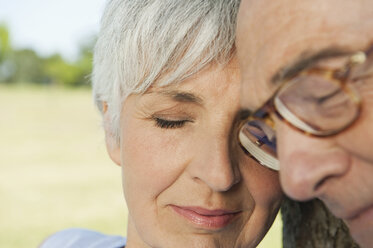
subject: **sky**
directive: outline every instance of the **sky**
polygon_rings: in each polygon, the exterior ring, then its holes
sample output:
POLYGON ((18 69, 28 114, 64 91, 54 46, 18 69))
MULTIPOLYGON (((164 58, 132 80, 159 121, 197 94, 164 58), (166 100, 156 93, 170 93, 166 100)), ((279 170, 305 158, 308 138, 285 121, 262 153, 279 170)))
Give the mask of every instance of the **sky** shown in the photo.
POLYGON ((0 0, 0 23, 4 23, 9 27, 12 45, 17 48, 31 48, 38 52, 41 56, 47 56, 57 52, 62 54, 66 59, 73 59, 77 57, 79 45, 94 35, 98 33, 100 19, 106 0, 0 0))

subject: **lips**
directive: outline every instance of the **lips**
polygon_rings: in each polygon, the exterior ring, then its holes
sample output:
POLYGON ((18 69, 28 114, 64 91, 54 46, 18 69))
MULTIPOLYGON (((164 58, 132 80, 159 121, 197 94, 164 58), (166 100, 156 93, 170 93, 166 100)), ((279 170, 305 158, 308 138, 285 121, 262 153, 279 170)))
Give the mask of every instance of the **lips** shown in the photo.
POLYGON ((223 210, 219 209, 213 210, 209 210, 204 208, 198 207, 188 207, 182 206, 170 205, 171 208, 179 215, 193 224, 199 227, 204 229, 215 230, 223 228, 229 225, 241 211, 223 210))

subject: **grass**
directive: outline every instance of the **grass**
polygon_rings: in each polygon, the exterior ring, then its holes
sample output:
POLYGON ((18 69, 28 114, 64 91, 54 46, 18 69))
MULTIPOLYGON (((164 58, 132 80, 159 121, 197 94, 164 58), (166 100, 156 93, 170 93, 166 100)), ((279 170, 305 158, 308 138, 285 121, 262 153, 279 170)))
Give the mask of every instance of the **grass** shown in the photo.
MULTIPOLYGON (((125 235, 126 231, 126 207, 122 195, 120 169, 111 162, 106 154, 103 133, 100 126, 100 118, 92 102, 90 93, 87 89, 81 90, 71 90, 46 87, 26 86, 5 86, 0 84, 0 193, 1 197, 0 212, 0 248, 9 248, 37 247, 43 239, 55 231, 70 227, 80 227, 98 230, 105 233, 125 235)), ((269 234, 259 247, 264 248, 281 248, 281 222, 278 218, 269 234)))

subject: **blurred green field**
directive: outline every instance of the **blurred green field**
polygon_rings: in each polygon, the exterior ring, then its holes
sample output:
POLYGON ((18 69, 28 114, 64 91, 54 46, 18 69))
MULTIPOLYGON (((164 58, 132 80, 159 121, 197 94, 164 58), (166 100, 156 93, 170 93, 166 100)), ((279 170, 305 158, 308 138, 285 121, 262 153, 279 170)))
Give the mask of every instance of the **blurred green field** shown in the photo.
MULTIPOLYGON (((0 194, 1 198, 0 211, 0 248, 27 248, 37 247, 45 237, 58 230, 70 227, 80 227, 93 229, 110 234, 126 235, 126 207, 122 195, 120 169, 111 162, 106 154, 103 134, 100 124, 100 118, 92 102, 90 93, 88 89, 73 90, 34 86, 5 86, 0 84, 0 194)), ((264 248, 281 248, 281 222, 278 217, 270 232, 259 247, 264 248)))

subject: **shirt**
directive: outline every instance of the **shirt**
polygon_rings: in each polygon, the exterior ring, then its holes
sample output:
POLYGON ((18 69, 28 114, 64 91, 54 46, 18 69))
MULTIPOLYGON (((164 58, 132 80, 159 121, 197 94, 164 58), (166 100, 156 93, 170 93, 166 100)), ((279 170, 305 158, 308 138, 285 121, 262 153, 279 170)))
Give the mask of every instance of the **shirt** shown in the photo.
POLYGON ((122 237, 123 236, 106 235, 98 232, 85 229, 75 228, 70 228, 56 233, 50 236, 41 244, 40 248, 121 248, 125 247, 126 243, 126 238, 122 237))

